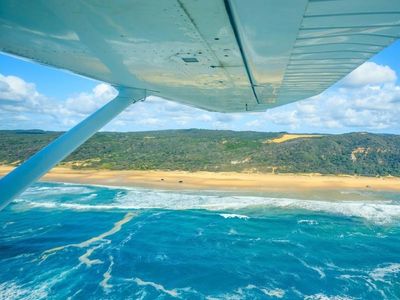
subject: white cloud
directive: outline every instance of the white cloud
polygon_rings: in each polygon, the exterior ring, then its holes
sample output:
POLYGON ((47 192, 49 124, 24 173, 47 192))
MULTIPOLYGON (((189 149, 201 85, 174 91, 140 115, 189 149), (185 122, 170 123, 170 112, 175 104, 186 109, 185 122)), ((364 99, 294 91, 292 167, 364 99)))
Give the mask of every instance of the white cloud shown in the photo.
POLYGON ((130 107, 115 120, 122 120, 129 121, 129 128, 117 128, 113 125, 117 121, 113 121, 111 125, 106 127, 107 129, 120 130, 131 130, 144 129, 148 130, 165 129, 194 128, 198 127, 216 129, 216 128, 225 129, 232 129, 234 124, 241 116, 218 113, 207 112, 202 110, 159 98, 154 96, 149 96, 145 102, 140 102, 130 107), (141 125, 146 126, 145 128, 140 127, 141 125))
POLYGON ((5 129, 10 128, 16 128, 15 123, 22 128, 37 128, 44 125, 46 122, 49 123, 53 116, 45 111, 48 107, 48 99, 37 91, 35 84, 29 83, 18 77, 14 76, 5 76, 0 73, 0 126, 5 129))
POLYGON ((206 122, 210 122, 214 120, 213 119, 211 115, 206 113, 202 113, 204 114, 200 114, 197 118, 198 121, 206 122))
MULTIPOLYGON (((137 121, 137 123, 143 125, 158 126, 162 124, 161 120, 160 120, 156 118, 148 117, 150 118, 144 118, 137 121)), ((117 121, 114 122, 118 122, 118 119, 117 121)))
POLYGON ((4 101, 15 101, 17 102, 29 100, 35 102, 34 100, 42 96, 37 92, 34 84, 26 82, 20 78, 15 76, 5 76, 0 73, 0 99, 4 101))
POLYGON ((93 88, 92 92, 86 93, 88 92, 83 92, 75 96, 71 97, 66 100, 65 107, 72 112, 83 115, 86 115, 93 112, 108 102, 115 97, 118 93, 116 89, 109 85, 104 83, 101 83, 93 88))
POLYGON ((30 111, 38 111, 42 110, 42 104, 46 101, 46 97, 38 92, 36 88, 35 84, 26 82, 22 79, 18 77, 14 76, 5 76, 0 73, 0 108, 4 111, 11 113, 18 113, 30 111))
POLYGON ((250 121, 245 122, 245 126, 251 129, 258 129, 262 128, 265 124, 265 121, 264 121, 260 119, 254 119, 250 121))
POLYGON ((345 85, 354 86, 356 87, 368 85, 379 85, 388 83, 392 83, 396 82, 397 78, 395 71, 388 66, 380 65, 373 62, 366 62, 352 72, 346 77, 344 78, 343 83, 345 85))
POLYGON ((355 71, 356 75, 350 74, 349 77, 353 83, 365 84, 357 87, 349 86, 347 81, 340 85, 312 98, 281 107, 268 111, 262 115, 262 119, 273 124, 284 126, 285 130, 295 130, 300 131, 305 128, 310 129, 311 127, 315 131, 328 131, 331 129, 342 131, 357 130, 367 130, 371 131, 385 129, 393 129, 398 131, 400 126, 398 119, 400 112, 400 86, 395 85, 396 74, 393 70, 386 66, 381 66, 374 63, 367 63, 367 68, 360 68, 355 71), (383 73, 361 79, 359 74, 360 70, 366 70, 368 69, 383 73))
MULTIPOLYGON (((260 113, 226 114, 208 112, 151 96, 147 98, 145 102, 139 102, 131 106, 107 126, 104 130, 126 131, 189 128, 228 129, 239 130, 284 131, 322 131, 385 130, 399 132, 400 126, 398 119, 400 112, 400 86, 396 85, 396 73, 389 66, 382 66, 375 63, 366 63, 351 74, 337 86, 313 98, 260 113)), ((35 84, 27 82, 17 76, 4 76, 0 74, 0 126, 5 129, 18 128, 41 128, 51 130, 67 130, 116 96, 117 91, 108 84, 99 84, 89 91, 70 96, 66 100, 60 99, 51 99, 40 93, 36 88, 35 84)))
POLYGON ((97 86, 89 93, 82 93, 63 102, 52 99, 40 93, 36 88, 35 84, 27 82, 21 78, 14 76, 5 76, 0 73, 0 116, 2 120, 1 128, 18 128, 19 125, 22 128, 41 128, 58 130, 68 128, 74 125, 87 115, 114 97, 116 90, 105 84, 101 84, 97 86))

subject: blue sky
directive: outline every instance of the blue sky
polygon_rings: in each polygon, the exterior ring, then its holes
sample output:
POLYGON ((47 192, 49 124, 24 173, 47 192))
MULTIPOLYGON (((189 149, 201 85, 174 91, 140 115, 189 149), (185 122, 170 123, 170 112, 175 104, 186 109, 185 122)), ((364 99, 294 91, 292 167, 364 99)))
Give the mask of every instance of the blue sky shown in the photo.
MULTIPOLYGON (((400 87, 399 83, 400 69, 400 40, 384 50, 331 88, 319 95, 305 100, 259 113, 227 114, 211 113, 150 96, 147 101, 135 104, 103 129, 111 131, 134 131, 188 128, 272 131, 337 133, 360 131, 395 133, 400 134, 400 87)), ((63 71, 9 56, 0 53, 0 129, 24 129, 67 130, 112 98, 116 91, 108 85, 63 71)))

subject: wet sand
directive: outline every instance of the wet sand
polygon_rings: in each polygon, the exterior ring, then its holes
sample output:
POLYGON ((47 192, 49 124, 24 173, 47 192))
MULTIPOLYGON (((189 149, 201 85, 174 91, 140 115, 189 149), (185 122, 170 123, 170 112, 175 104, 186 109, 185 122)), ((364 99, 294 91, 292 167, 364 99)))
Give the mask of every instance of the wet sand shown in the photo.
MULTIPOLYGON (((400 178, 396 177, 370 177, 339 175, 297 174, 277 174, 255 173, 215 172, 160 171, 158 170, 150 171, 131 170, 125 171, 95 170, 78 170, 62 167, 56 167, 42 178, 43 181, 49 181, 73 183, 131 187, 143 187, 167 189, 184 189, 215 190, 238 191, 253 191, 257 192, 270 191, 299 191, 339 189, 366 189, 377 190, 400 191, 400 178)), ((9 172, 14 167, 8 166, 0 166, 0 177, 9 172)))

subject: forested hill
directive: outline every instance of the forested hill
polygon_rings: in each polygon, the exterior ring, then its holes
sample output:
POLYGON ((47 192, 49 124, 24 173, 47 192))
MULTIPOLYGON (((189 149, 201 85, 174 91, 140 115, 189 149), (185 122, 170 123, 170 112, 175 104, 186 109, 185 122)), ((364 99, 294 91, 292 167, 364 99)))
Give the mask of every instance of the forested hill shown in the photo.
MULTIPOLYGON (((122 170, 154 170, 221 171, 231 171, 293 173, 352 174, 375 176, 380 175, 400 176, 400 136, 392 135, 361 133, 353 133, 338 135, 314 135, 296 136, 284 133, 239 132, 189 129, 191 130, 172 130, 147 132, 115 133, 106 132, 98 133, 61 163, 76 168, 92 168, 122 170)), ((48 132, 36 130, 0 131, 0 164, 17 164, 30 156, 62 133, 58 132, 48 132)))

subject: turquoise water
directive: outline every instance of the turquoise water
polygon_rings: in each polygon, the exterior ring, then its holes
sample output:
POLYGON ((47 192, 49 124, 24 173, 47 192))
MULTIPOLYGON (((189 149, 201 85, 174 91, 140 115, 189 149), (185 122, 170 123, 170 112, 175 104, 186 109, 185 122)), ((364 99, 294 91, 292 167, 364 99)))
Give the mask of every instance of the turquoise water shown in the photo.
POLYGON ((0 214, 0 299, 261 299, 400 299, 400 194, 356 191, 337 192, 341 201, 329 201, 334 196, 321 194, 312 196, 283 194, 241 195, 213 192, 184 192, 113 188, 55 183, 38 183, 0 214))

